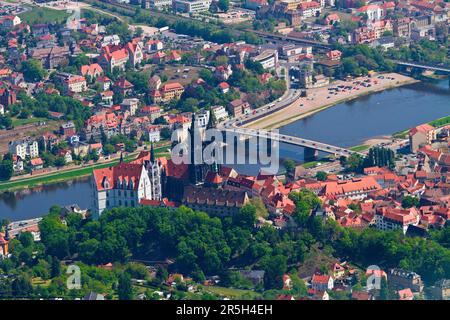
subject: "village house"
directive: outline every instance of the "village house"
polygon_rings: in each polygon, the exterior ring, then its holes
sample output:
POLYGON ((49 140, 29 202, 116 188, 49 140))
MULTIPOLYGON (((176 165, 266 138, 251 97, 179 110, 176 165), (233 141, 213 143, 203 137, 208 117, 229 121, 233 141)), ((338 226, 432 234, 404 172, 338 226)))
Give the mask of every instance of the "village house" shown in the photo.
POLYGON ((420 147, 431 144, 432 141, 436 139, 436 131, 434 127, 428 124, 423 124, 409 130, 409 134, 410 148, 411 152, 416 153, 420 147))

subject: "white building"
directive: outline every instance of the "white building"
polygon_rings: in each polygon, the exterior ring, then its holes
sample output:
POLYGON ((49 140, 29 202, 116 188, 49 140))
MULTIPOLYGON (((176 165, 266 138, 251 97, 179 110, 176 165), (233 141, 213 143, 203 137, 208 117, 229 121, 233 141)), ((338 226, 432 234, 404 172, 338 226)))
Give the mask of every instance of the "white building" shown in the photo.
POLYGON ((228 119, 229 115, 224 106, 213 106, 212 109, 212 111, 216 120, 219 122, 223 121, 227 119, 228 119))
POLYGON ((417 226, 420 221, 420 213, 413 207, 409 209, 393 208, 382 208, 376 212, 375 217, 375 225, 377 229, 384 231, 389 231, 401 229, 405 235, 409 225, 417 226))
POLYGON ((210 113, 209 110, 202 110, 196 114, 195 121, 196 119, 196 124, 197 128, 206 128, 207 124, 208 124, 209 116, 210 113))
POLYGON ((116 46, 120 44, 120 39, 118 35, 109 35, 104 37, 101 43, 102 48, 103 47, 107 46, 112 45, 116 46))
POLYGON ((262 67, 266 70, 268 70, 273 69, 278 67, 278 54, 277 50, 267 49, 262 52, 258 55, 254 57, 251 58, 253 61, 261 63, 262 67))
POLYGON ((31 158, 35 158, 39 156, 39 150, 38 143, 37 141, 25 140, 20 140, 16 141, 13 141, 9 143, 8 147, 9 151, 11 154, 15 154, 21 158, 21 159, 25 159, 27 155, 31 158))
POLYGON ((188 13, 194 13, 208 11, 212 1, 210 0, 174 0, 174 6, 176 10, 181 12, 188 13))
POLYGON ((130 116, 134 116, 139 106, 139 99, 135 98, 126 98, 128 99, 124 99, 121 104, 121 108, 125 111, 125 110, 130 112, 130 116))
POLYGON ((150 8, 152 8, 160 10, 167 8, 169 8, 173 6, 173 0, 149 0, 150 8))
POLYGON ((150 142, 159 142, 160 140, 160 131, 158 127, 156 126, 150 126, 148 129, 148 137, 150 142))
POLYGON ((87 88, 86 80, 85 77, 76 75, 71 75, 71 76, 65 79, 63 84, 64 90, 66 93, 70 92, 79 93, 85 91, 87 88))
POLYGON ((104 210, 110 209, 116 207, 136 207, 140 205, 141 200, 156 200, 160 201, 162 198, 161 173, 162 167, 161 162, 155 158, 154 151, 152 146, 151 152, 141 156, 136 160, 130 163, 126 163, 120 162, 117 166, 94 170, 92 175, 93 195, 93 199, 91 207, 93 215, 96 219, 100 216, 104 210))

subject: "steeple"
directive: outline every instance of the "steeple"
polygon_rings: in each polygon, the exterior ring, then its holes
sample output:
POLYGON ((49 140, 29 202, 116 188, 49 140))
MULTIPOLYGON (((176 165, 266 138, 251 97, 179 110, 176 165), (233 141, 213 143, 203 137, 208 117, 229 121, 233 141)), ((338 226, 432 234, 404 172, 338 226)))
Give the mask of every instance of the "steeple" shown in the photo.
POLYGON ((215 118, 214 114, 212 110, 212 108, 210 108, 209 111, 209 117, 206 129, 211 129, 215 128, 216 119, 215 118))
POLYGON ((151 144, 150 159, 150 161, 152 164, 155 163, 155 154, 153 142, 151 144))

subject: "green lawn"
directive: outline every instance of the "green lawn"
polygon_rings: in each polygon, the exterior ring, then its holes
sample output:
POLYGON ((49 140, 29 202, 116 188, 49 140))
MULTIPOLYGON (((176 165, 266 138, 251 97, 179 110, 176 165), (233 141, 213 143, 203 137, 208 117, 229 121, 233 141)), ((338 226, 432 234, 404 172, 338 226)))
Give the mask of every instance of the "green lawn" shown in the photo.
POLYGON ((65 21, 69 15, 66 11, 60 10, 56 10, 48 8, 32 6, 32 10, 23 13, 19 15, 23 22, 31 25, 36 24, 42 23, 61 22, 65 21))
MULTIPOLYGON (((61 172, 53 172, 46 175, 34 177, 29 177, 13 181, 0 182, 0 192, 17 190, 42 185, 71 180, 82 177, 85 177, 91 174, 94 169, 99 169, 109 167, 115 165, 120 161, 118 159, 104 163, 94 164, 88 167, 74 169, 61 172)), ((164 157, 170 158, 170 153, 166 152, 170 145, 166 145, 155 148, 155 157, 164 157)), ((134 153, 124 157, 124 161, 127 162, 134 160, 139 152, 134 153)))
POLYGON ((234 299, 254 299, 258 297, 261 297, 261 294, 251 290, 246 290, 230 288, 215 286, 203 286, 203 291, 209 292, 215 294, 216 294, 234 299))
POLYGON ((312 162, 307 162, 301 165, 303 166, 303 167, 307 169, 315 167, 319 162, 320 161, 310 161, 312 162))
MULTIPOLYGON (((118 159, 107 163, 97 164, 88 167, 75 169, 63 172, 56 172, 41 176, 24 178, 16 181, 0 182, 0 192, 6 191, 10 191, 19 189, 28 188, 40 185, 71 180, 76 178, 83 177, 90 175, 94 169, 99 169, 109 167, 116 164, 120 161, 118 159)), ((133 160, 136 156, 128 156, 124 158, 124 161, 128 161, 133 160)))
POLYGON ((12 124, 14 127, 29 124, 36 123, 40 121, 44 121, 47 122, 50 120, 46 118, 35 117, 31 117, 33 118, 22 119, 16 118, 12 118, 12 124))
POLYGON ((430 122, 428 123, 431 125, 435 127, 440 127, 445 125, 450 124, 450 116, 445 116, 447 117, 443 117, 430 122))
POLYGON ((357 152, 361 152, 366 150, 370 148, 370 146, 368 145, 359 145, 357 146, 351 147, 350 150, 357 152))

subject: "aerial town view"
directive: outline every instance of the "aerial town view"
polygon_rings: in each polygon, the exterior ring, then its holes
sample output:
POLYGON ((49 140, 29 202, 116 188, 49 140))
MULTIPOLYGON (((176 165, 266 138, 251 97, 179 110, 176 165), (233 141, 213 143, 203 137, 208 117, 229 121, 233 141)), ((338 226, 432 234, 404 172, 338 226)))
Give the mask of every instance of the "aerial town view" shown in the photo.
POLYGON ((411 300, 450 300, 450 2, 446 0, 203 0, 0 0, 0 300, 136 300, 183 301, 173 314, 206 317, 221 310, 189 306, 192 301, 220 300, 224 304, 235 302, 221 314, 272 314, 279 300, 304 301, 319 300, 411 300), (259 304, 256 309, 240 308, 235 300, 259 304))

